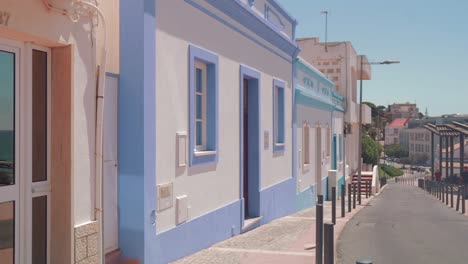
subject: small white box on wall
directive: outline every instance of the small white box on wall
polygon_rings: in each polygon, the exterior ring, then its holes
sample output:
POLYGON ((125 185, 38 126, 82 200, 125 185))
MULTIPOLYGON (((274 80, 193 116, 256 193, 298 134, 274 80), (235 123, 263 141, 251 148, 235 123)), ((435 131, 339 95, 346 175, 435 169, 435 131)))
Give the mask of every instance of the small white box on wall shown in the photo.
POLYGON ((177 209, 176 224, 178 225, 187 221, 188 219, 188 199, 187 195, 182 195, 184 196, 180 196, 176 197, 176 211, 177 209))
POLYGON ((173 183, 171 182, 172 183, 160 184, 157 186, 158 202, 158 211, 161 211, 172 207, 173 205, 173 183))
POLYGON ((185 132, 177 132, 176 135, 176 143, 177 163, 177 167, 183 167, 187 165, 187 133, 185 132))

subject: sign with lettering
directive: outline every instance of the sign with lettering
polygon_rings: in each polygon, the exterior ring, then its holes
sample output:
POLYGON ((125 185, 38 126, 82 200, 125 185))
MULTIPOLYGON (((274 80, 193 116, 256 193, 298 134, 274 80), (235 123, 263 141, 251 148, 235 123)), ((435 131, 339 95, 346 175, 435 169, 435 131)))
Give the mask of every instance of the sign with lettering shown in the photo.
POLYGON ((303 80, 303 82, 306 87, 313 88, 314 86, 313 81, 310 79, 306 77, 304 77, 303 80))
POLYGON ((7 26, 8 26, 8 25, 11 15, 9 12, 4 11, 0 10, 0 25, 7 26))

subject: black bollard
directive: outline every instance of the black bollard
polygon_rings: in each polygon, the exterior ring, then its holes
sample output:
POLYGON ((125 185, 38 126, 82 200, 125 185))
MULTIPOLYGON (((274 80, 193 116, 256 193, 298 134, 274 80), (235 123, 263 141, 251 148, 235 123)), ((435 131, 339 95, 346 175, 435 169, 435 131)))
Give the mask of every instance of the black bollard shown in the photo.
POLYGON ((351 184, 348 184, 348 212, 351 212, 351 201, 352 203, 351 195, 352 191, 351 184))
POLYGON ((333 190, 331 190, 332 196, 332 223, 335 224, 336 224, 336 187, 332 187, 331 189, 333 190))
POLYGON ((363 259, 362 260, 358 260, 357 259, 356 264, 373 264, 372 260, 368 259, 363 259))
POLYGON ((322 195, 318 195, 318 202, 316 208, 316 263, 318 264, 322 264, 323 243, 323 197, 322 195))
POLYGON ((456 205, 456 210, 458 213, 460 206, 459 206, 460 204, 460 186, 458 186, 457 190, 456 205))
POLYGON ((445 194, 446 196, 445 200, 447 206, 449 203, 449 186, 447 185, 445 185, 445 194))
POLYGON ((445 198, 444 193, 444 189, 442 186, 441 191, 441 195, 439 196, 442 196, 442 202, 446 201, 445 200, 444 196, 445 198))
POLYGON ((453 187, 451 184, 450 189, 451 198, 450 205, 451 203, 451 208, 453 208, 453 187))
POLYGON ((324 264, 334 264, 334 225, 327 222, 324 226, 324 264))
POLYGON ((342 184, 341 187, 341 217, 344 218, 345 216, 345 189, 346 189, 344 184, 342 184))
POLYGON ((353 209, 357 208, 356 207, 356 192, 357 190, 356 183, 353 183, 353 209))
POLYGON ((462 214, 465 214, 465 205, 466 185, 463 185, 462 188, 462 214))

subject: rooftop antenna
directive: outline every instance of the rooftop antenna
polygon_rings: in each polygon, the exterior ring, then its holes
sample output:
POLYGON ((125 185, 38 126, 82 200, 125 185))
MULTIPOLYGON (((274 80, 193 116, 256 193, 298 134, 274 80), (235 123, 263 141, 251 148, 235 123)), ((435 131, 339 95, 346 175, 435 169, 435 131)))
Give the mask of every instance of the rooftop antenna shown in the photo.
POLYGON ((330 12, 326 11, 321 11, 321 14, 325 14, 325 51, 328 52, 327 43, 327 39, 328 23, 328 13, 330 12))

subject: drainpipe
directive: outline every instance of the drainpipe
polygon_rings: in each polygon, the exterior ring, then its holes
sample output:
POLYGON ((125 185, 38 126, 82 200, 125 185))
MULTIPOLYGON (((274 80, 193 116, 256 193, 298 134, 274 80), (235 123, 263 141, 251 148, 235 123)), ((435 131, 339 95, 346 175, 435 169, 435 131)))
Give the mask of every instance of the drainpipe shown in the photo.
MULTIPOLYGON (((95 213, 95 218, 99 225, 99 241, 100 239, 99 252, 101 253, 100 262, 101 264, 105 263, 103 228, 104 228, 104 213, 103 206, 104 200, 103 169, 103 126, 104 94, 104 90, 106 66, 106 61, 107 49, 106 44, 107 38, 105 17, 97 5, 97 0, 94 0, 95 4, 80 0, 71 0, 72 4, 83 5, 95 11, 102 20, 102 26, 104 31, 101 64, 97 66, 96 99, 96 112, 95 135, 95 180, 96 190, 95 213)), ((73 22, 78 22, 80 19, 80 10, 75 7, 72 13, 70 10, 57 8, 48 1, 50 0, 42 0, 43 3, 48 10, 56 12, 66 16, 73 22)))
POLYGON ((76 2, 83 4, 96 11, 102 21, 102 27, 104 31, 103 40, 102 55, 100 63, 98 67, 97 76, 96 110, 95 139, 95 169, 96 191, 96 202, 95 215, 96 219, 99 223, 99 236, 100 246, 99 250, 101 254, 100 263, 105 264, 104 243, 104 210, 103 206, 104 202, 103 168, 103 137, 104 115, 103 113, 104 109, 104 93, 106 65, 107 48, 106 43, 107 39, 106 24, 105 18, 101 10, 96 5, 83 1, 79 0, 76 2))

